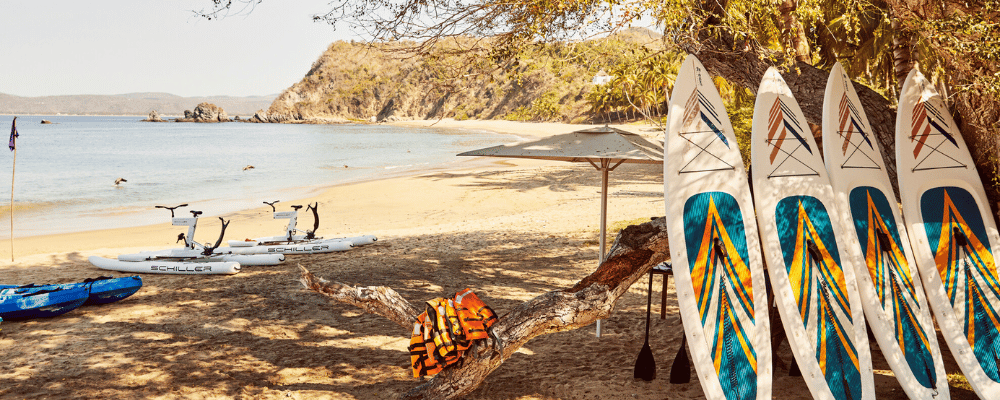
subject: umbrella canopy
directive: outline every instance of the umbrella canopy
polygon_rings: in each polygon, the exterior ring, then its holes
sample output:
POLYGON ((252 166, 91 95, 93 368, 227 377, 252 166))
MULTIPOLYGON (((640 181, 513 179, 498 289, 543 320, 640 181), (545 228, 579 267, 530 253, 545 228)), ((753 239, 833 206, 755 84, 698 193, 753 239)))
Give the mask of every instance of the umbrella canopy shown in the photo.
POLYGON ((594 164, 600 159, 613 160, 618 164, 622 162, 635 163, 663 164, 663 148, 634 133, 607 126, 603 126, 544 138, 536 141, 507 145, 501 145, 460 153, 459 156, 484 156, 539 159, 575 162, 590 162, 594 164))
POLYGON ((640 135, 608 126, 602 126, 544 138, 536 141, 507 145, 500 145, 461 153, 457 156, 481 156, 537 159, 576 162, 588 162, 602 172, 602 191, 600 237, 600 262, 604 261, 605 253, 606 217, 608 173, 623 163, 663 164, 663 146, 649 141, 640 135))

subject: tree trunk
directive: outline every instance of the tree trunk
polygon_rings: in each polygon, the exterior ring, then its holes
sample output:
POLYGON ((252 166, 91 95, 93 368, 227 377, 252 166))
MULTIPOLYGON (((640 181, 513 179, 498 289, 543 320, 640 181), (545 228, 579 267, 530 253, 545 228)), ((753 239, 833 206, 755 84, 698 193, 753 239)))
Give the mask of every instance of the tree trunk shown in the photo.
POLYGON ((810 50, 804 29, 793 12, 797 10, 797 0, 784 0, 779 7, 783 37, 788 43, 792 49, 797 62, 811 62, 811 57, 810 50))
POLYGON ((902 86, 907 76, 913 68, 915 59, 913 52, 915 47, 914 34, 903 28, 899 18, 893 18, 891 24, 893 32, 893 50, 894 72, 897 83, 895 93, 901 93, 902 86))
MULTIPOLYGON (((640 225, 627 227, 618 235, 610 250, 606 261, 595 271, 570 288, 543 294, 516 307, 501 317, 491 328, 497 340, 487 339, 476 342, 469 348, 458 363, 448 366, 432 378, 403 395, 402 399, 451 399, 464 396, 476 389, 490 373, 496 369, 526 343, 536 336, 584 327, 609 316, 619 298, 639 279, 648 274, 651 268, 669 257, 665 220, 661 217, 640 225)), ((390 287, 356 287, 327 281, 302 268, 301 281, 305 287, 338 301, 358 306, 366 311, 384 316, 401 327, 404 332, 410 332, 420 311, 390 287)))

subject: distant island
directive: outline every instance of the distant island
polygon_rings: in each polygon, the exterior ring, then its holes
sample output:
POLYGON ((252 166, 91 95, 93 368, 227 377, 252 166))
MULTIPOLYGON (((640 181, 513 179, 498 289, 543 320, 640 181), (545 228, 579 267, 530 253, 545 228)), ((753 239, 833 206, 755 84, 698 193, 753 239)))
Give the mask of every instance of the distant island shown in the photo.
POLYGON ((212 103, 224 109, 231 115, 253 116, 259 109, 267 110, 278 95, 236 97, 232 96, 186 97, 165 93, 154 93, 135 93, 116 95, 73 95, 26 97, 0 93, 0 114, 15 115, 57 115, 61 114, 78 115, 111 115, 148 116, 151 111, 156 111, 163 116, 183 116, 185 110, 191 110, 195 105, 203 103, 212 103))

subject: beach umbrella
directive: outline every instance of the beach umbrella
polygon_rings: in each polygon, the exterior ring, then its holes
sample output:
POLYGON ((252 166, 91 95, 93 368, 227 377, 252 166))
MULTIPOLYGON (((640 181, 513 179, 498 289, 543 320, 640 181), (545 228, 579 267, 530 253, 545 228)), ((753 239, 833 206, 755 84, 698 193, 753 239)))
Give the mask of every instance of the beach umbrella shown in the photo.
MULTIPOLYGON (((481 156, 515 158, 522 158, 589 163, 601 173, 602 179, 600 229, 600 251, 599 262, 603 263, 606 256, 606 220, 609 173, 624 163, 663 164, 663 147, 637 134, 607 126, 602 126, 553 136, 534 141, 507 145, 500 145, 461 153, 457 156, 481 156)), ((600 325, 598 320, 598 337, 600 334, 600 325)))

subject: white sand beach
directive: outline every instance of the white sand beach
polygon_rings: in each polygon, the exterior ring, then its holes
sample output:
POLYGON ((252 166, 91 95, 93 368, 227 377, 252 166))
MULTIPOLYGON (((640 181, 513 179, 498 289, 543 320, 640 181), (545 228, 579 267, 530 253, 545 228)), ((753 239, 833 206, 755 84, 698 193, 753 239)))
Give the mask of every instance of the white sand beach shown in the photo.
MULTIPOLYGON (((422 383, 409 371, 408 331, 387 320, 306 290, 300 285, 298 264, 329 280, 360 286, 389 286, 415 304, 469 287, 502 317, 514 305, 550 291, 568 288, 597 268, 601 178, 590 164, 514 159, 469 158, 454 169, 424 171, 419 174, 334 186, 315 197, 282 204, 320 203, 320 236, 332 237, 375 234, 379 242, 345 252, 291 256, 277 267, 245 267, 239 274, 228 276, 143 275, 144 287, 129 299, 103 306, 87 306, 55 318, 0 323, 0 398, 182 399, 382 399, 396 396, 422 383)), ((595 337, 593 327, 536 337, 484 381, 469 399, 704 399, 700 383, 669 384, 668 375, 683 334, 672 283, 667 294, 666 319, 659 319, 661 282, 655 278, 650 343, 658 369, 655 381, 634 381, 633 368, 643 342, 647 280, 639 280, 603 324, 603 337, 595 337)), ((114 257, 122 253, 173 247, 180 228, 166 224, 15 239, 15 262, 0 259, 0 284, 73 282, 102 275, 128 275, 98 269, 87 262, 88 255, 114 257)), ((661 165, 623 165, 612 173, 608 203, 608 225, 664 215, 661 165)), ((488 130, 536 138, 586 128, 579 125, 447 120, 402 122, 397 124, 488 130)), ((235 239, 281 234, 286 221, 272 219, 270 207, 265 206, 223 216, 233 222, 226 238, 235 239)), ((775 366, 774 399, 811 399, 802 377, 790 377, 784 365, 775 366)), ((873 355, 878 399, 906 399, 876 347, 873 355)), ((207 218, 197 240, 206 242, 219 225, 207 218)), ((972 390, 952 387, 951 399, 976 399, 972 390)), ((623 126, 653 139, 662 136, 649 127, 623 126)), ((960 373, 945 348, 948 373, 960 373)), ((791 357, 786 344, 777 352, 786 364, 791 357)))

